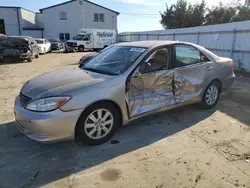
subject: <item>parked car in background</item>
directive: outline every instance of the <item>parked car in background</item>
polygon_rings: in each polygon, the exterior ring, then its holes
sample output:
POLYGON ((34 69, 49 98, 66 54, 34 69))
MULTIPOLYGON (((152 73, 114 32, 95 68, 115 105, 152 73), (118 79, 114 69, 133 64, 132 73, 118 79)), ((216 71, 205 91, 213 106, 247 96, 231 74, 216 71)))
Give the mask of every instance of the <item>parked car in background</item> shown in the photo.
POLYGON ((37 43, 33 37, 27 36, 9 36, 12 38, 21 38, 27 41, 28 44, 30 48, 31 54, 32 52, 32 57, 37 58, 39 58, 39 47, 37 43))
POLYGON ((64 48, 64 44, 58 39, 48 39, 48 40, 51 44, 51 50, 59 50, 64 48))
POLYGON ((0 60, 4 61, 13 60, 26 60, 29 62, 31 62, 34 56, 37 58, 39 57, 39 50, 37 45, 33 38, 25 37, 5 37, 4 39, 0 40, 0 60))
POLYGON ((39 53, 44 54, 45 54, 51 51, 51 43, 46 39, 40 38, 36 38, 35 40, 37 43, 39 47, 39 53))
POLYGON ((79 62, 79 66, 81 66, 88 62, 88 61, 97 55, 99 54, 96 52, 90 52, 80 58, 79 62))
POLYGON ((94 145, 104 143, 112 137, 118 128, 122 125, 144 116, 189 104, 198 103, 205 109, 213 108, 217 103, 220 97, 220 93, 231 87, 235 78, 232 59, 217 56, 203 47, 190 43, 175 41, 137 41, 139 42, 119 43, 114 45, 88 61, 85 65, 78 68, 68 68, 47 73, 39 76, 25 83, 20 92, 20 95, 16 98, 14 110, 18 129, 29 137, 37 141, 44 142, 69 139, 80 139, 87 144, 94 145))
POLYGON ((88 62, 90 60, 94 57, 106 50, 110 48, 111 47, 113 46, 108 46, 110 47, 105 48, 100 51, 96 52, 89 52, 85 55, 80 58, 79 62, 79 66, 81 66, 88 62))

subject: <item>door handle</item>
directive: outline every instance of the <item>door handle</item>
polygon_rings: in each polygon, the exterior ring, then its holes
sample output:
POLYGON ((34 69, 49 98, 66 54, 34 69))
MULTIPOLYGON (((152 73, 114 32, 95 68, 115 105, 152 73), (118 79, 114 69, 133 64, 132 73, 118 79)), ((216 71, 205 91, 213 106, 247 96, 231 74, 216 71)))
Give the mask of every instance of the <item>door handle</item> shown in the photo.
POLYGON ((211 66, 207 66, 206 69, 206 71, 209 71, 213 69, 213 67, 211 66))

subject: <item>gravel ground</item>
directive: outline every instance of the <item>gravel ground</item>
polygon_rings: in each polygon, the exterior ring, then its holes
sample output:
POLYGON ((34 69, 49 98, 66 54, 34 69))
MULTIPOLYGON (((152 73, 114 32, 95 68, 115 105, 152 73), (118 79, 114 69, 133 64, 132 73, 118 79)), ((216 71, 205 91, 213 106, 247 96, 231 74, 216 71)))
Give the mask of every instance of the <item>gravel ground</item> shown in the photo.
POLYGON ((19 132, 15 126, 13 111, 14 99, 18 94, 22 85, 28 80, 45 72, 70 66, 77 66, 77 62, 84 53, 75 53, 67 54, 54 52, 40 57, 31 63, 0 64, 0 142, 0 188, 25 187, 85 187, 89 188, 100 187, 130 187, 154 188, 199 187, 203 188, 210 187, 250 187, 250 78, 243 75, 237 78, 232 88, 222 94, 218 105, 214 109, 206 111, 200 109, 193 105, 165 112, 136 121, 125 127, 121 128, 110 142, 94 147, 68 142, 44 145, 34 142, 19 132))

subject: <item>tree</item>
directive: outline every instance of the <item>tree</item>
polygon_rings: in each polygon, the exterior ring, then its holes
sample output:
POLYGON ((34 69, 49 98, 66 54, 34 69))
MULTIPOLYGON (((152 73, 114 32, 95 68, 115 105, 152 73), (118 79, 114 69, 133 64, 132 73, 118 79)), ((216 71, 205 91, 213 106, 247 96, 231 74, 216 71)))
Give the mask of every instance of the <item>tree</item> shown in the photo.
POLYGON ((160 13, 162 18, 160 22, 162 24, 164 28, 170 29, 181 28, 189 27, 198 26, 202 25, 204 21, 205 9, 205 2, 204 0, 200 3, 197 3, 193 5, 189 3, 189 5, 186 0, 178 0, 176 4, 171 4, 170 9, 166 3, 166 10, 164 13, 160 13))
POLYGON ((237 7, 238 11, 237 9, 237 14, 233 17, 232 21, 241 21, 250 20, 250 10, 249 6, 244 5, 246 6, 244 6, 240 5, 237 7))
POLYGON ((205 21, 206 20, 204 24, 207 25, 216 24, 232 22, 234 17, 236 16, 237 11, 237 7, 233 3, 225 6, 221 1, 218 6, 215 6, 210 9, 207 9, 207 13, 208 12, 205 17, 205 21))

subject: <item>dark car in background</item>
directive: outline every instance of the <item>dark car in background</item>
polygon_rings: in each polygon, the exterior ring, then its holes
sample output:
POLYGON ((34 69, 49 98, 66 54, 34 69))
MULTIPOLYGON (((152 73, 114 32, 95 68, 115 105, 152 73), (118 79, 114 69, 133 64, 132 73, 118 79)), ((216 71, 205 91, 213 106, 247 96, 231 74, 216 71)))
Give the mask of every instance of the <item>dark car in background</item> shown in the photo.
POLYGON ((59 50, 64 48, 64 44, 58 39, 48 39, 48 40, 51 44, 51 50, 59 50))
POLYGON ((86 63, 94 57, 103 52, 113 46, 108 46, 110 47, 105 48, 98 52, 90 52, 80 58, 79 63, 79 67, 80 67, 86 63))
POLYGON ((34 57, 37 58, 39 57, 39 48, 37 44, 33 38, 32 37, 20 36, 13 36, 9 37, 6 37, 0 40, 0 60, 3 61, 17 60, 21 61, 26 60, 29 62, 31 62, 34 57))
POLYGON ((79 66, 81 66, 88 62, 88 61, 97 55, 99 54, 96 52, 89 52, 89 53, 81 57, 79 61, 79 66))

